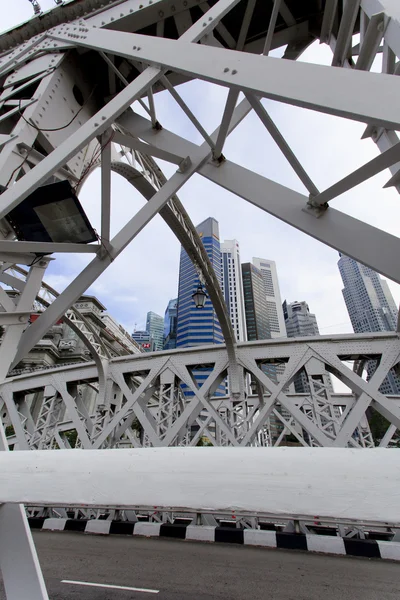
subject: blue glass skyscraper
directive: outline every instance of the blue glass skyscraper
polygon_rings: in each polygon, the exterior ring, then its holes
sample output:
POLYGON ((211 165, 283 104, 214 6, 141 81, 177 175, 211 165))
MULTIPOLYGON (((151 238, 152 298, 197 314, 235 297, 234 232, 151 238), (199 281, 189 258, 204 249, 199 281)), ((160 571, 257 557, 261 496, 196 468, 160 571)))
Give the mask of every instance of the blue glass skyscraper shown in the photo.
MULTIPOLYGON (((200 282, 196 271, 188 255, 182 247, 180 259, 177 317, 177 334, 176 347, 186 347, 200 345, 225 343, 216 313, 208 296, 203 309, 197 309, 192 297, 200 282)), ((221 254, 218 223, 215 219, 210 217, 196 227, 220 283, 222 278, 221 271, 221 254)), ((195 369, 192 374, 200 387, 210 374, 210 369, 207 367, 195 369)), ((186 385, 181 384, 187 398, 193 396, 193 391, 187 390, 186 385)), ((226 390, 223 383, 214 395, 224 395, 226 390)))
POLYGON ((168 350, 176 348, 177 319, 177 305, 178 299, 176 298, 170 300, 167 307, 164 318, 164 350, 168 350))
MULTIPOLYGON (((177 320, 177 347, 185 347, 209 344, 219 344, 224 342, 220 325, 214 309, 208 297, 203 308, 198 310, 193 301, 192 296, 199 284, 199 279, 195 269, 188 255, 182 247, 180 260, 177 320)), ((196 227, 198 232, 220 283, 221 283, 221 254, 218 223, 215 219, 210 217, 196 227)))

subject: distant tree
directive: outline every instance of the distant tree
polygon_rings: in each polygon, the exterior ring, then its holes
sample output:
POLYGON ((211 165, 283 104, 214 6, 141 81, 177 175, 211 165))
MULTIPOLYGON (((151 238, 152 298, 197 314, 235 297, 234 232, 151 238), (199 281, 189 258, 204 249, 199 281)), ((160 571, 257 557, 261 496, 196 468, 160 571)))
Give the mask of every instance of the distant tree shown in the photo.
POLYGON ((380 443, 390 425, 389 421, 377 411, 373 408, 369 406, 367 413, 368 420, 371 431, 372 436, 376 445, 380 443))
POLYGON ((13 426, 11 425, 10 425, 5 428, 5 433, 6 437, 10 437, 14 435, 15 435, 15 431, 13 426))
POLYGON ((213 446, 208 437, 204 436, 202 436, 196 445, 197 446, 203 447, 208 446, 213 446))
POLYGON ((143 428, 138 418, 136 417, 135 417, 132 423, 131 428, 133 431, 137 432, 137 433, 140 438, 143 432, 143 428))
POLYGON ((135 417, 132 422, 131 424, 131 428, 136 435, 140 442, 143 444, 144 431, 143 427, 141 423, 137 417, 135 417))
POLYGON ((68 441, 71 448, 76 448, 77 436, 78 438, 76 429, 73 429, 65 432, 64 431, 64 436, 68 441))

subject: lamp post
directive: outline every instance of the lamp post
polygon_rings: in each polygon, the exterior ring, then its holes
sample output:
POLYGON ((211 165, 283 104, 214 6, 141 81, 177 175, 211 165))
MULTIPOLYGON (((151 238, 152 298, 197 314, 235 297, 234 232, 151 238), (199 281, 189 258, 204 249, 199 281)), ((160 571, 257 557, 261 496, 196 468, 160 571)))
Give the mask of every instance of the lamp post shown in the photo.
POLYGON ((193 293, 192 298, 194 302, 197 309, 203 309, 206 301, 207 295, 203 289, 201 283, 198 284, 197 290, 193 293))

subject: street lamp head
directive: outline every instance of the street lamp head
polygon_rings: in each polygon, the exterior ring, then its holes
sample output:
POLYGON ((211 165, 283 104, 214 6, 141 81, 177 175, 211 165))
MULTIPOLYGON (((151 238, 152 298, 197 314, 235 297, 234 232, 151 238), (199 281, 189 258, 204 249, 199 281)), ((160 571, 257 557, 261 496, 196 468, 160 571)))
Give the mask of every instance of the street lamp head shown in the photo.
POLYGON ((192 298, 194 302, 197 309, 201 309, 204 308, 207 296, 202 287, 200 283, 197 289, 192 296, 192 298))

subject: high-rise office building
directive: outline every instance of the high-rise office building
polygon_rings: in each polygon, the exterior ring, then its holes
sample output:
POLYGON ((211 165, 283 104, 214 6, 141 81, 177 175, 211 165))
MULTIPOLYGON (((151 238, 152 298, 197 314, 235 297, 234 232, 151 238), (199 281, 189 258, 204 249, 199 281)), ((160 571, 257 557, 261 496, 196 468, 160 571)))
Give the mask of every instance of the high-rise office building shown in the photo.
POLYGON ((247 337, 242 278, 242 272, 240 260, 240 253, 238 240, 225 240, 221 245, 222 291, 235 335, 238 341, 246 341, 247 337))
MULTIPOLYGON (((342 291, 350 319, 355 333, 386 331, 395 331, 397 326, 397 308, 386 281, 382 280, 376 272, 347 256, 341 254, 338 264, 344 287, 342 291)), ((400 394, 400 381, 392 369, 379 389, 384 394, 400 394)), ((369 378, 375 369, 375 361, 370 361, 367 369, 369 378)))
POLYGON ((137 330, 132 333, 132 337, 143 350, 147 352, 151 352, 154 351, 154 341, 151 335, 148 331, 137 330))
POLYGON ((163 349, 164 323, 164 321, 162 317, 152 311, 147 312, 146 325, 146 329, 154 340, 154 350, 158 351, 163 349))
POLYGON ((264 286, 263 277, 261 271, 251 263, 244 263, 242 266, 242 273, 244 296, 245 315, 248 341, 272 338, 271 337, 266 299, 264 291, 264 286))
MULTIPOLYGON (((305 301, 288 303, 285 299, 283 306, 283 311, 287 335, 290 338, 310 336, 319 336, 319 331, 316 316, 310 312, 308 304, 305 301)), ((296 376, 293 382, 296 393, 310 393, 310 386, 306 372, 303 368, 296 376)), ((333 391, 331 380, 329 373, 322 376, 322 383, 327 386, 329 390, 333 391)))
POLYGON ((178 299, 176 298, 170 300, 166 309, 164 319, 164 349, 168 350, 176 348, 177 321, 177 305, 178 299))
POLYGON ((358 333, 380 331, 395 331, 397 324, 397 308, 386 281, 382 280, 376 272, 349 257, 340 254, 338 264, 344 287, 342 291, 354 332, 358 333))
MULTIPOLYGON (((215 311, 208 296, 202 309, 197 308, 193 300, 192 295, 197 289, 200 283, 198 275, 188 255, 182 247, 180 261, 177 311, 177 328, 176 347, 185 347, 209 344, 222 344, 224 340, 220 325, 215 311)), ((220 284, 221 284, 221 256, 218 221, 210 217, 197 226, 197 230, 213 267, 220 284)), ((200 368, 194 370, 192 374, 199 386, 203 384, 211 372, 209 368, 200 368)), ((225 384, 222 383, 215 395, 225 395, 225 384)), ((182 388, 187 397, 193 396, 193 392, 189 390, 183 383, 182 388)))
MULTIPOLYGON (((243 263, 242 270, 247 336, 248 341, 264 339, 271 339, 271 334, 265 290, 263 274, 253 263, 243 263)), ((268 420, 268 428, 271 438, 268 443, 274 444, 283 430, 283 426, 280 420, 272 413, 268 420)), ((264 374, 276 385, 278 380, 280 365, 267 362, 259 366, 264 374)), ((256 381, 252 375, 250 383, 251 387, 255 386, 256 381)))
POLYGON ((309 306, 305 301, 288 303, 287 303, 286 299, 283 304, 283 311, 287 335, 289 337, 298 337, 319 335, 319 330, 315 314, 310 313, 309 306))
MULTIPOLYGON (((224 342, 220 325, 215 311, 209 298, 207 297, 204 308, 200 309, 196 308, 192 296, 199 284, 199 278, 191 260, 184 249, 181 249, 179 277, 177 317, 177 347, 185 347, 209 344, 219 344, 224 342)), ((210 217, 196 227, 218 279, 221 285, 221 254, 218 223, 215 219, 210 217)))
POLYGON ((255 267, 260 270, 263 278, 269 324, 272 339, 274 338, 286 337, 286 331, 282 308, 282 304, 278 279, 276 264, 275 262, 267 259, 259 258, 253 258, 253 263, 255 267))

